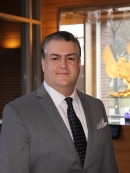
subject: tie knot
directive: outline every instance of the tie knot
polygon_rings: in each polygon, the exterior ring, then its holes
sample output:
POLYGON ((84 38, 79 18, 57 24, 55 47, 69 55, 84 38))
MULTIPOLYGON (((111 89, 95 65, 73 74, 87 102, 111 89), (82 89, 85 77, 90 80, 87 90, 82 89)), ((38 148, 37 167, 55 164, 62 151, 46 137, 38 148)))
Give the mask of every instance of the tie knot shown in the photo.
POLYGON ((66 101, 68 106, 72 105, 72 102, 74 100, 70 97, 65 98, 66 101))

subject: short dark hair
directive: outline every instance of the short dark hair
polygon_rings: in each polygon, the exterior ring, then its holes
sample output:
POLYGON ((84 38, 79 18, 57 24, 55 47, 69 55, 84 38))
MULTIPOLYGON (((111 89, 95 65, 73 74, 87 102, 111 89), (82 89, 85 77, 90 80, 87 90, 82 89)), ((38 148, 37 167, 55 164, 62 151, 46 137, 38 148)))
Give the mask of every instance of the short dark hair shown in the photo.
POLYGON ((41 51, 41 58, 44 58, 45 60, 45 49, 47 44, 52 40, 61 40, 70 41, 74 42, 77 46, 79 50, 79 59, 81 56, 81 48, 78 40, 72 33, 65 31, 59 31, 54 33, 53 33, 47 36, 43 42, 42 44, 41 51))

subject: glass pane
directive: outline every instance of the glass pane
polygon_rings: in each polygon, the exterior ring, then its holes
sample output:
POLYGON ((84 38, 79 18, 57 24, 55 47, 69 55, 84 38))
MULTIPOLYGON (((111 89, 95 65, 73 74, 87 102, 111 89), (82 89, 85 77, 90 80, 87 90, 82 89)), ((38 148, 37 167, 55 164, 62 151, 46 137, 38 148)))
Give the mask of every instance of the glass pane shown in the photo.
POLYGON ((76 38, 78 38, 79 41, 81 46, 81 69, 79 77, 76 85, 79 90, 84 92, 84 17, 83 17, 72 12, 64 12, 60 14, 60 26, 59 30, 63 31, 67 31, 73 33, 76 38))
POLYGON ((129 72, 130 68, 130 63, 128 63, 130 60, 130 55, 129 48, 128 44, 130 40, 130 14, 127 7, 127 12, 124 7, 123 9, 119 8, 120 9, 107 9, 91 11, 87 12, 86 19, 86 25, 91 25, 91 31, 87 34, 92 34, 92 45, 95 45, 95 50, 93 55, 92 53, 92 58, 95 59, 96 65, 96 69, 95 74, 96 78, 94 79, 96 84, 96 97, 100 98, 103 102, 105 106, 107 114, 109 118, 110 123, 125 123, 124 115, 126 112, 130 114, 129 102, 129 98, 126 96, 130 96, 130 88, 129 90, 130 76, 129 72))
MULTIPOLYGON (((28 0, 27 1, 25 0, 16 0, 18 1, 14 0, 10 1, 11 0, 0 0, 0 12, 9 14, 19 16, 28 17, 30 16, 26 16, 26 7, 28 0)), ((29 12, 29 7, 28 10, 29 12)))
POLYGON ((38 20, 40 20, 40 8, 41 10, 40 4, 40 0, 32 0, 32 18, 38 20))
POLYGON ((93 91, 93 96, 98 98, 102 100, 105 106, 108 117, 111 123, 118 123, 125 124, 125 117, 130 119, 130 58, 130 7, 125 8, 117 8, 90 10, 84 9, 79 11, 75 9, 74 11, 68 12, 60 12, 60 30, 67 30, 71 32, 79 38, 83 39, 81 44, 83 47, 84 52, 83 65, 85 69, 85 73, 84 80, 92 75, 92 83, 91 87, 93 91), (82 25, 82 29, 77 27, 82 25), (92 67, 90 69, 88 64, 92 67), (76 26, 72 29, 70 28, 76 26), (82 36, 80 35, 82 32, 82 36))
POLYGON ((101 13, 104 15, 104 21, 101 20, 101 39, 102 47, 101 45, 102 50, 101 67, 102 65, 101 76, 101 89, 101 98, 106 106, 107 114, 110 115, 110 122, 115 123, 123 123, 125 114, 126 113, 130 114, 130 106, 129 108, 130 102, 130 97, 129 99, 130 93, 130 87, 129 89, 130 81, 130 50, 129 52, 130 46, 129 47, 130 37, 130 13, 127 8, 121 8, 117 9, 109 9, 106 14, 101 13))
POLYGON ((10 101, 20 96, 21 96, 22 90, 22 76, 21 49, 21 24, 19 23, 15 23, 7 21, 2 20, 0 19, 0 43, 0 102, 0 119, 2 116, 2 114, 4 106, 10 101))

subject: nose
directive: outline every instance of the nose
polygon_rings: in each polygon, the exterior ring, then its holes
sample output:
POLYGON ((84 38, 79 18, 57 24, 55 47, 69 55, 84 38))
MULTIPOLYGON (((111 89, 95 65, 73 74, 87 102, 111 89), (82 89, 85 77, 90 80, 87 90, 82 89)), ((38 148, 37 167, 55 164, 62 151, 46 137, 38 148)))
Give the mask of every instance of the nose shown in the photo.
POLYGON ((67 62, 66 58, 61 58, 60 63, 60 67, 62 68, 66 68, 67 66, 67 62))

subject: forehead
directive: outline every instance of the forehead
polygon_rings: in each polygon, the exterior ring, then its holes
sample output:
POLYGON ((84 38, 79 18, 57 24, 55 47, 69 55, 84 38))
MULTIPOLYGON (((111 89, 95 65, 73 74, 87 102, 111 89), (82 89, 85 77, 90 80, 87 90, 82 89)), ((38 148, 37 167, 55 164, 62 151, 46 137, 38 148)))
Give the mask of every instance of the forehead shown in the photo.
POLYGON ((58 40, 52 40, 46 45, 45 49, 46 54, 47 53, 51 52, 49 53, 60 53, 58 54, 63 53, 77 53, 79 52, 77 44, 72 41, 58 40))

